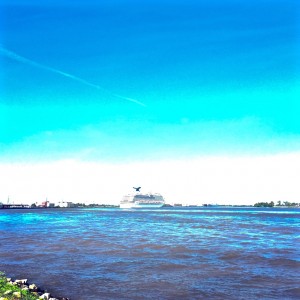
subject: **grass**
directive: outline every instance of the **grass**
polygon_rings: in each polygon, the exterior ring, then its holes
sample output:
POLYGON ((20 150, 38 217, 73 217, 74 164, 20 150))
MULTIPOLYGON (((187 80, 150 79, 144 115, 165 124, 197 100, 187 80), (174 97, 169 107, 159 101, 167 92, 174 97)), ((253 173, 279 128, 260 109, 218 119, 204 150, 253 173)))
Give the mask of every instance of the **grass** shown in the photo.
POLYGON ((10 283, 3 272, 0 272, 0 299, 4 300, 35 300, 39 299, 39 296, 28 290, 22 290, 22 287, 18 285, 13 285, 11 281, 10 283), (16 295, 17 294, 14 295, 15 292, 19 293, 16 295), (12 291, 8 293, 7 291, 12 291))

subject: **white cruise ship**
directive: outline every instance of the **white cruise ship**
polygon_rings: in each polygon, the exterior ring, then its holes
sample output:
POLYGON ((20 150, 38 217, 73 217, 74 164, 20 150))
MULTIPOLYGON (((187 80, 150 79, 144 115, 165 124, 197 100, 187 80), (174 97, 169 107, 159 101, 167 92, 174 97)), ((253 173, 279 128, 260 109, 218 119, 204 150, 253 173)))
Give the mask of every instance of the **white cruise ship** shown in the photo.
POLYGON ((120 208, 158 208, 162 207, 165 203, 163 196, 157 193, 149 193, 145 194, 140 192, 141 187, 140 187, 135 188, 134 186, 135 192, 131 194, 129 194, 124 196, 120 203, 120 208))

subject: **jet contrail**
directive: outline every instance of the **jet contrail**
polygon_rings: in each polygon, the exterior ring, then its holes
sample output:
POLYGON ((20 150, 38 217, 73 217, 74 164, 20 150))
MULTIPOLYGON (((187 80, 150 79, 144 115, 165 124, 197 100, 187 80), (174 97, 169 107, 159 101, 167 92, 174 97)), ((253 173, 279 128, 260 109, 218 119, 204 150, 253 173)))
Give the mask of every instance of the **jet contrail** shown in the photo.
POLYGON ((92 87, 96 89, 101 90, 112 95, 114 97, 124 100, 132 102, 145 107, 146 105, 143 103, 137 100, 119 95, 112 92, 98 85, 81 78, 73 75, 45 65, 39 63, 19 55, 14 52, 7 49, 1 46, 0 47, 0 52, 7 57, 8 57, 14 60, 31 66, 49 71, 60 75, 71 79, 85 85, 92 87))

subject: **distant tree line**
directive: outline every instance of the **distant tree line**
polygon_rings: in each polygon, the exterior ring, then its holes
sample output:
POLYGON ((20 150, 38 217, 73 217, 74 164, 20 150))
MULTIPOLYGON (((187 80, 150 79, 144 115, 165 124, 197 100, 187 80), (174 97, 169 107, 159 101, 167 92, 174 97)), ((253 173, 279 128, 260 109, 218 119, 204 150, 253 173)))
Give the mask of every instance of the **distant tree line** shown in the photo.
POLYGON ((254 207, 274 207, 274 203, 272 200, 271 202, 267 203, 269 202, 259 202, 254 204, 254 207))
POLYGON ((276 205, 277 206, 285 206, 289 207, 300 206, 300 203, 291 202, 287 201, 283 201, 282 203, 282 201, 278 201, 276 205))
POLYGON ((295 207, 300 206, 300 204, 298 203, 286 201, 277 201, 276 206, 275 204, 272 200, 271 202, 259 202, 254 204, 254 207, 275 207, 273 206, 280 207, 295 207))
MULTIPOLYGON (((78 203, 74 203, 72 206, 72 208, 112 208, 119 207, 118 205, 102 204, 92 204, 78 203)), ((34 208, 38 208, 38 206, 34 203, 29 207, 34 208)), ((60 206, 53 206, 53 208, 60 208, 60 206)))
POLYGON ((82 207, 93 208, 113 208, 118 207, 118 205, 104 204, 89 204, 81 203, 77 203, 73 205, 75 205, 75 207, 84 208, 82 207))

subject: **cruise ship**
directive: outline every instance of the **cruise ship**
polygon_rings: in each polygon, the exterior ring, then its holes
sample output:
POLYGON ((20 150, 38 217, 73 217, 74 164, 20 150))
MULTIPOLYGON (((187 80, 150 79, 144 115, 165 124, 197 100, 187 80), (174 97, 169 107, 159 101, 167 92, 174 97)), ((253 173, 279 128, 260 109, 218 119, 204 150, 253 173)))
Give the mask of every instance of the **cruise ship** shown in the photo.
POLYGON ((145 194, 140 192, 141 187, 137 187, 137 188, 134 187, 135 191, 134 193, 128 194, 124 196, 120 203, 120 208, 127 208, 125 209, 133 208, 158 208, 162 207, 165 203, 163 196, 157 193, 149 193, 145 194))

